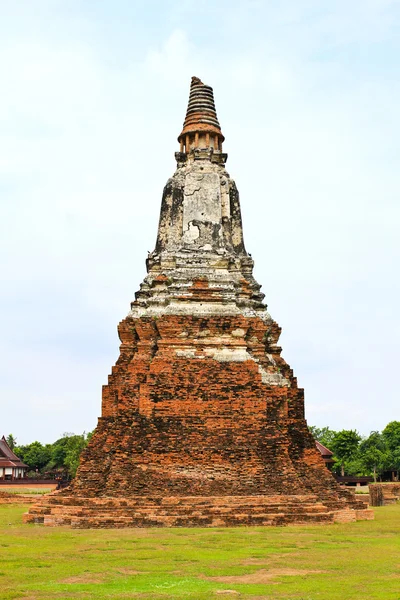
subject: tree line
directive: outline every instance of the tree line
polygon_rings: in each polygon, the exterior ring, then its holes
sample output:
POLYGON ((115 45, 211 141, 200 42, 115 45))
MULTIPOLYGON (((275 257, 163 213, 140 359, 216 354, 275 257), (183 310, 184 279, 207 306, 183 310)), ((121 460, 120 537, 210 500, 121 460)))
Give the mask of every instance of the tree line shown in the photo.
MULTIPOLYGON (((341 475, 360 476, 373 476, 375 481, 385 473, 391 472, 393 478, 399 480, 400 464, 400 421, 392 421, 381 431, 372 431, 369 436, 362 436, 355 430, 347 430, 335 431, 326 426, 321 428, 314 426, 309 427, 314 438, 333 452, 333 472, 341 475)), ((79 457, 93 433, 85 433, 78 435, 66 433, 52 444, 42 444, 37 441, 27 445, 18 445, 15 437, 10 433, 6 438, 7 442, 19 458, 29 466, 29 475, 63 474, 74 478, 79 464, 79 457)))
POLYGON ((360 476, 373 476, 375 482, 386 473, 390 473, 392 478, 398 480, 400 469, 400 421, 392 421, 381 432, 373 431, 367 436, 362 436, 355 430, 347 430, 335 431, 327 427, 320 428, 313 426, 308 427, 315 439, 333 452, 334 456, 333 472, 341 475, 360 476))
POLYGON ((15 454, 29 467, 28 476, 40 476, 58 475, 66 477, 74 477, 79 464, 79 458, 82 451, 86 446, 91 437, 92 433, 85 433, 78 435, 71 433, 66 433, 52 444, 43 444, 38 441, 35 441, 27 445, 18 445, 17 440, 13 434, 6 435, 6 441, 15 454))

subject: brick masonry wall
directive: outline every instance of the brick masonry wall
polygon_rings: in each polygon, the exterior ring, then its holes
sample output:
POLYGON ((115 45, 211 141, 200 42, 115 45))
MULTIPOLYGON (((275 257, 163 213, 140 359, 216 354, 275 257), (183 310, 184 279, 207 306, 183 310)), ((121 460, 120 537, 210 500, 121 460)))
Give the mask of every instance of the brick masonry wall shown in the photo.
MULTIPOLYGON (((321 522, 342 521, 371 516, 346 490, 341 490, 327 469, 304 420, 304 399, 291 370, 282 358, 277 343, 280 331, 275 323, 239 315, 205 317, 166 315, 157 318, 127 318, 118 326, 121 343, 120 356, 103 391, 102 417, 81 461, 77 476, 70 488, 56 494, 47 513, 49 499, 44 499, 44 515, 62 509, 58 519, 46 515, 47 523, 71 522, 72 505, 81 498, 95 506, 103 498, 112 499, 125 498, 137 502, 139 498, 191 498, 191 506, 203 498, 225 498, 225 524, 305 522, 321 522), (265 517, 256 516, 251 498, 280 496, 281 513, 279 517, 265 517), (304 511, 287 499, 294 496, 304 498, 304 511), (246 516, 241 520, 237 514, 237 498, 241 498, 246 516), (322 506, 317 512, 311 506, 322 506)), ((145 505, 135 509, 136 519, 132 520, 132 510, 115 507, 115 520, 110 514, 96 513, 74 515, 74 526, 116 526, 150 524, 162 525, 181 524, 211 524, 224 521, 201 501, 196 519, 187 508, 177 517, 177 505, 169 502, 163 509, 164 522, 156 505, 145 505)), ((41 513, 31 509, 31 520, 41 519, 41 513)))
POLYGON ((304 491, 306 472, 299 477, 299 462, 303 460, 320 485, 321 478, 332 486, 332 480, 308 432, 304 418, 303 391, 298 389, 291 371, 280 356, 280 349, 274 345, 266 347, 265 337, 269 328, 261 319, 246 319, 242 316, 205 318, 172 315, 153 319, 127 319, 120 325, 121 355, 103 392, 103 417, 84 457, 74 488, 77 493, 87 493, 88 485, 94 495, 122 492, 128 494, 172 493, 217 494, 282 493, 290 488, 295 494, 304 491), (234 352, 240 350, 247 352, 246 360, 218 360, 208 356, 210 349, 223 348, 234 352), (285 385, 275 385, 275 379, 286 378, 285 385), (262 382, 270 377, 274 385, 262 382))
POLYGON ((393 504, 400 501, 400 482, 394 482, 396 483, 374 484, 370 484, 369 487, 370 502, 371 506, 381 506, 393 504))
POLYGON ((21 504, 36 503, 38 499, 30 495, 18 494, 4 491, 0 490, 0 504, 21 504))

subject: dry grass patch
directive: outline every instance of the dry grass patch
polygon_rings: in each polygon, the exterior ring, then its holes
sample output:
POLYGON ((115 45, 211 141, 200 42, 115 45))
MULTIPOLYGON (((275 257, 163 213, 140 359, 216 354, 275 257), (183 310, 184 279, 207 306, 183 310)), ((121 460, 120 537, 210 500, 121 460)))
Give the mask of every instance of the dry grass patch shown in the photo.
POLYGON ((317 574, 322 573, 325 571, 315 570, 303 570, 284 568, 272 569, 271 570, 263 569, 247 574, 235 576, 230 576, 208 577, 206 579, 223 583, 254 584, 262 584, 269 583, 274 579, 281 577, 304 577, 311 574, 317 574))
POLYGON ((99 574, 85 573, 80 575, 68 577, 59 581, 60 584, 94 584, 103 583, 107 578, 107 574, 99 574))
POLYGON ((117 573, 123 575, 130 576, 145 575, 148 574, 144 571, 140 571, 128 568, 118 568, 117 573))

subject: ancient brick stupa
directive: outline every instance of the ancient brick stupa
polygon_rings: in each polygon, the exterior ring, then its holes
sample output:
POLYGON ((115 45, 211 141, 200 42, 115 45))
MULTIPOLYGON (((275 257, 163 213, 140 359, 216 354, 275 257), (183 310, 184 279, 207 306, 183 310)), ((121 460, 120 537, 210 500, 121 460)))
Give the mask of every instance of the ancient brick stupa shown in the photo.
POLYGON ((325 523, 371 517, 371 512, 348 492, 340 489, 326 467, 305 422, 303 394, 278 345, 280 329, 268 314, 260 287, 252 276, 253 262, 244 245, 238 189, 224 167, 228 156, 221 150, 224 139, 214 106, 213 89, 194 77, 191 83, 189 103, 176 157, 177 170, 164 188, 156 247, 146 260, 148 272, 126 318, 119 324, 120 356, 103 391, 102 414, 71 487, 43 498, 27 515, 25 520, 49 525, 66 524, 76 527, 275 525, 306 522, 325 523))

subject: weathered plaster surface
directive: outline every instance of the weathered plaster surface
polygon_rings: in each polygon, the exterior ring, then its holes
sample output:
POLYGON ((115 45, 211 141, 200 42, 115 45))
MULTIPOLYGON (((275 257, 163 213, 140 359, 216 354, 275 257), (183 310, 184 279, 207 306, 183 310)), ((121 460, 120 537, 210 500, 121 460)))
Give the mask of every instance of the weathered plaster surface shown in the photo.
POLYGON ((270 320, 259 286, 252 276, 253 262, 244 247, 239 195, 236 187, 225 168, 226 156, 209 150, 200 152, 192 152, 189 156, 178 154, 178 166, 176 172, 164 188, 156 247, 147 260, 148 274, 141 286, 132 305, 130 316, 139 317, 146 315, 159 316, 163 314, 232 315, 258 316, 265 321, 270 320), (198 293, 202 284, 203 294, 198 293))

